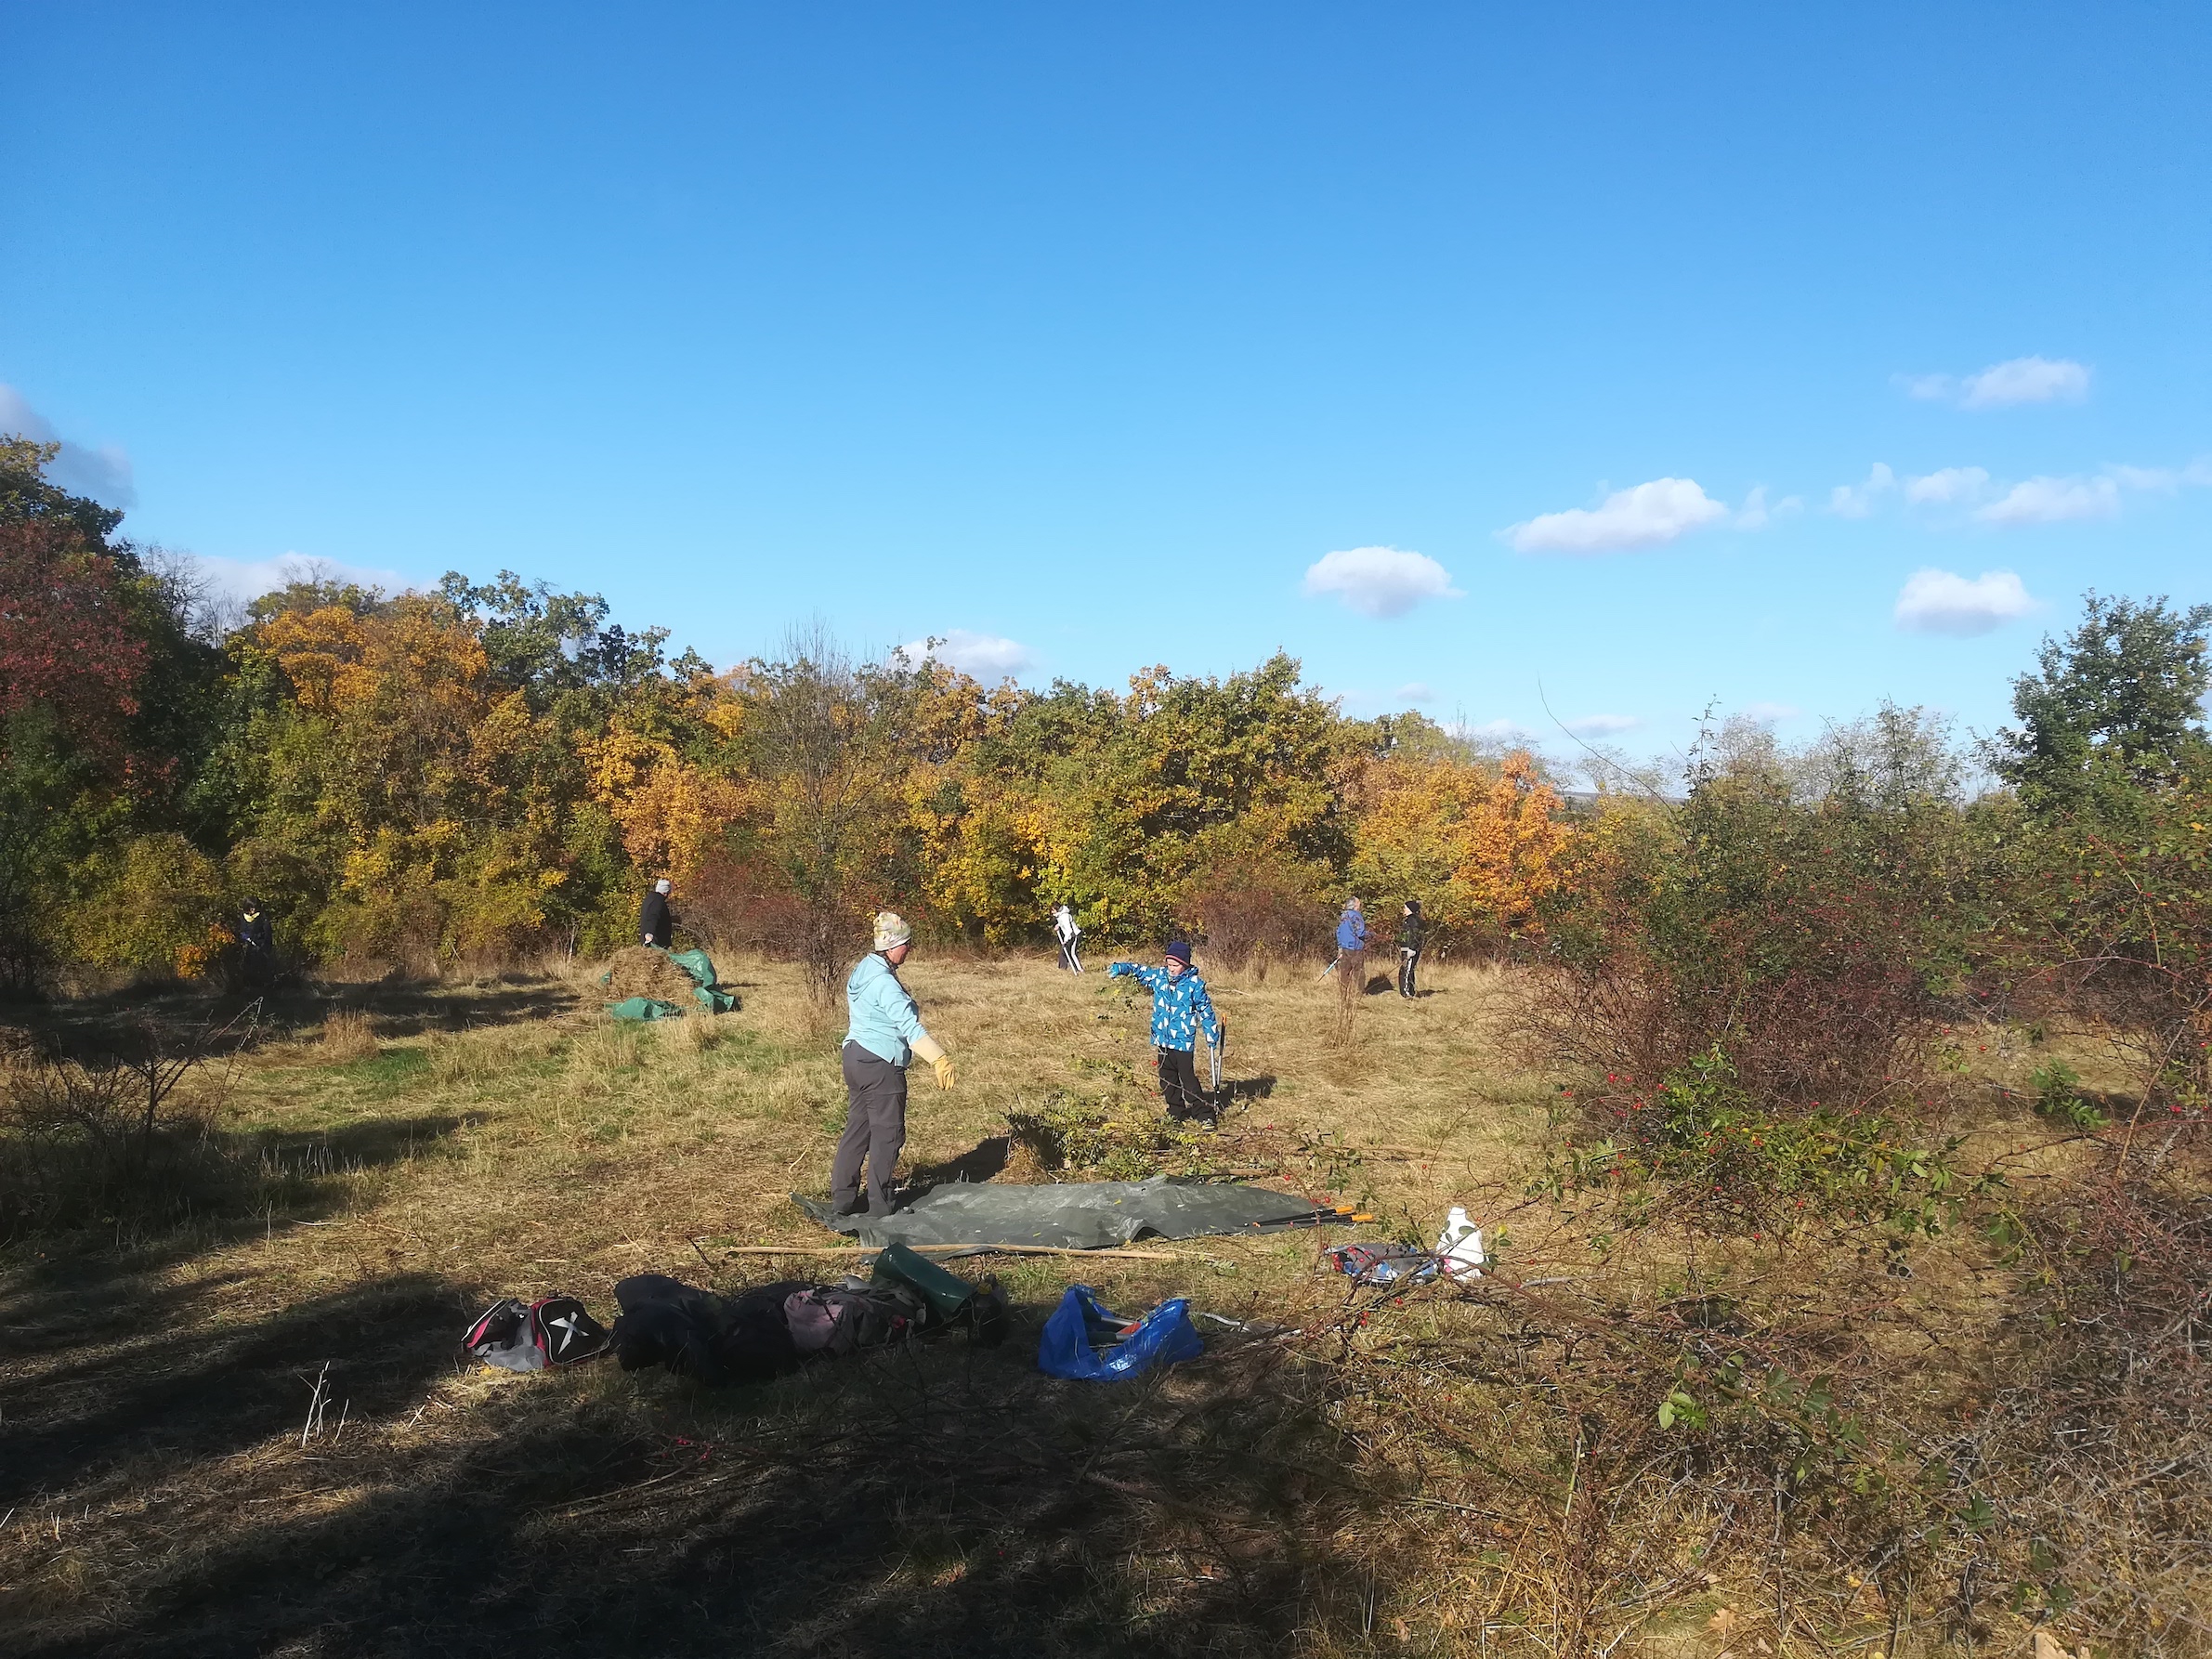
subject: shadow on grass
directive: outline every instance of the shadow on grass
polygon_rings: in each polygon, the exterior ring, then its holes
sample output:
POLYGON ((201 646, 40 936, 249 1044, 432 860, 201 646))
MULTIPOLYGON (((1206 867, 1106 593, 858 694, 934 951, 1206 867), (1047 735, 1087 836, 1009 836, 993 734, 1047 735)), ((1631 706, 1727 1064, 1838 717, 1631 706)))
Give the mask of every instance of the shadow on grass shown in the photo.
POLYGON ((356 1415, 391 1410, 418 1397, 426 1379, 451 1366, 453 1333, 466 1318, 467 1297, 433 1277, 411 1275, 368 1281, 332 1295, 304 1300, 257 1322, 221 1324, 226 1284, 195 1284, 166 1293, 140 1285, 124 1331, 110 1323, 90 1353, 42 1370, 28 1387, 10 1387, 6 1423, 0 1432, 0 1506, 35 1506, 43 1496, 127 1481, 134 1462, 216 1462, 266 1439, 283 1424, 303 1422, 319 1368, 328 1360, 331 1396, 350 1400, 356 1415))
MULTIPOLYGON (((464 1127, 462 1117, 382 1117, 304 1136, 239 1133, 216 1128, 230 1064, 262 1029, 258 1002, 228 1012, 217 999, 167 997, 127 1009, 72 1004, 41 1010, 48 1024, 20 1028, 32 1060, 9 1071, 0 1104, 0 1247, 42 1262, 80 1261, 101 1234, 115 1256, 169 1260, 234 1234, 242 1216, 268 1224, 332 1201, 333 1178, 397 1161, 464 1127)), ((422 1049, 386 1048, 336 1070, 368 1100, 399 1095, 430 1063, 422 1049)))
POLYGON ((1014 1141, 1010 1135, 986 1137, 972 1151, 940 1163, 912 1169, 905 1184, 913 1189, 913 1197, 938 1184, 966 1182, 975 1182, 990 1181, 1004 1170, 1010 1159, 1014 1141))
MULTIPOLYGON (((496 1026, 549 1019, 575 1009, 587 1000, 584 993, 561 982, 548 980, 482 986, 450 986, 436 983, 386 984, 323 990, 314 1011, 318 1021, 334 1005, 360 1009, 373 1020, 380 1035, 405 1036, 496 1026)), ((588 991, 600 994, 604 988, 594 986, 588 991)))
MULTIPOLYGON (((170 1319, 180 1297, 211 1313, 229 1279, 198 1278, 183 1290, 164 1285, 172 1271, 212 1249, 327 1218, 345 1203, 344 1178, 405 1161, 482 1118, 481 1113, 367 1119, 313 1135, 209 1135, 172 1149, 188 1161, 166 1172, 186 1183, 160 1195, 160 1209, 148 1208, 149 1195, 105 1192, 94 1183, 99 1171, 73 1168, 66 1158, 89 1156, 89 1148, 48 1148, 43 1157, 18 1144, 0 1172, 7 1181, 43 1181, 49 1195, 74 1179, 86 1181, 83 1200, 112 1208, 76 1226, 46 1226, 12 1240, 0 1283, 0 1357, 14 1358, 129 1339, 170 1319)), ((0 1418, 0 1449, 18 1418, 10 1408, 0 1418)), ((11 1459, 0 1455, 0 1483, 16 1474, 11 1459)))
POLYGON ((402 1037, 540 1021, 569 1012, 584 1002, 584 994, 559 980, 532 979, 485 986, 447 985, 437 982, 394 982, 343 986, 289 982, 260 995, 216 993, 190 986, 132 987, 84 998, 7 1005, 4 1022, 44 1048, 80 1059, 137 1051, 153 1035, 174 1041, 237 1021, 262 1036, 298 1036, 319 1025, 336 1008, 367 1012, 381 1035, 402 1037))
POLYGON ((414 1437, 402 1429, 452 1358, 464 1298, 437 1279, 381 1279, 273 1314, 174 1365, 162 1385, 115 1375, 84 1388, 85 1405, 22 1440, 44 1476, 9 1475, 71 1504, 97 1503, 148 1479, 208 1520, 188 1542, 149 1517, 114 1546, 97 1597, 18 1603, 13 1654, 262 1654, 820 1652, 833 1654, 1278 1653, 1295 1632, 1321 1627, 1355 1639, 1370 1586, 1331 1552, 1330 1539, 1374 1502, 1347 1473, 1316 1381, 1265 1344, 1216 1353, 1168 1374, 1118 1385, 1060 1384, 1033 1369, 1035 1319, 1003 1349, 978 1352, 960 1341, 822 1364, 769 1387, 711 1394, 656 1372, 625 1377, 609 1365, 514 1381, 414 1437), (358 1425, 352 1440, 294 1448, 311 1380, 325 1357, 358 1425), (271 1443, 218 1501, 205 1491, 229 1452, 271 1443))
POLYGON ((1219 1099, 1229 1102, 1263 1100, 1272 1095, 1278 1079, 1271 1073, 1244 1078, 1224 1078, 1216 1095, 1219 1099))

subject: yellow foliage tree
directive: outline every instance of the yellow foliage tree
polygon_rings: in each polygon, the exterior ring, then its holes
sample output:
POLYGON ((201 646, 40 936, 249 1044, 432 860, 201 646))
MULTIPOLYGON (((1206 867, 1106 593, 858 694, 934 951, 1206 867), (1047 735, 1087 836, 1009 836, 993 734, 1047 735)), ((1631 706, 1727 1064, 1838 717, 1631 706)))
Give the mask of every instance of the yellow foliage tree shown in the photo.
POLYGON ((579 741, 589 793, 619 825, 624 850, 639 871, 687 876, 719 843, 727 828, 743 817, 753 803, 753 792, 742 777, 709 771, 683 757, 669 738, 639 728, 619 712, 603 733, 579 741))
POLYGON ((85 897, 70 910, 72 954, 107 968, 192 979, 205 973, 230 941, 221 866, 175 832, 137 836, 95 856, 78 874, 85 897))
POLYGON ((537 776, 536 757, 552 734, 519 693, 497 686, 478 628, 437 597, 408 594, 372 606, 331 605, 277 611, 255 628, 249 645, 275 660, 306 721, 287 730, 271 762, 278 798, 308 805, 308 821, 292 820, 281 832, 291 844, 317 846, 336 864, 332 903, 312 929, 312 944, 324 953, 373 953, 428 964, 438 957, 490 956, 518 948, 544 922, 543 895, 559 882, 560 802, 537 776))

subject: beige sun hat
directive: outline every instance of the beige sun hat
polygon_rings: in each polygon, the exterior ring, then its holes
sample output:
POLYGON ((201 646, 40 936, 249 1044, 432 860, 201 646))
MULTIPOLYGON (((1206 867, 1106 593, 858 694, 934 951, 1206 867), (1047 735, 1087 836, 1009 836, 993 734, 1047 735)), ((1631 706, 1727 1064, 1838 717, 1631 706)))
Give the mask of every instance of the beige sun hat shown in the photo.
POLYGON ((885 909, 875 916, 873 925, 873 950, 886 951, 911 941, 912 932, 910 925, 897 913, 885 909))

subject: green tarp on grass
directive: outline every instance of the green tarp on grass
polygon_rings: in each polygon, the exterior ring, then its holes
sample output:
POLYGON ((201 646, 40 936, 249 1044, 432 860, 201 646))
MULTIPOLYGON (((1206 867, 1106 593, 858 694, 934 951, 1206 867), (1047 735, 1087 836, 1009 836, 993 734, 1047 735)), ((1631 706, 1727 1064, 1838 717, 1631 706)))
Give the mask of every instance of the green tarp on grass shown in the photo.
POLYGON ((703 949, 695 949, 671 954, 671 960, 687 972, 695 982, 694 996, 711 1013, 729 1012, 737 1004, 735 994, 718 989, 718 977, 714 965, 703 949))
POLYGON ((652 1021, 681 1016, 683 1011, 676 1003, 638 996, 608 1005, 606 1012, 614 1019, 631 1021, 652 1021))
MULTIPOLYGON (((679 953, 669 953, 670 959, 693 980, 693 998, 709 1012, 718 1014, 730 1012, 739 1005, 736 994, 719 988, 716 968, 704 950, 696 948, 679 953)), ((676 1003, 640 996, 608 1005, 607 1012, 615 1019, 645 1021, 671 1017, 683 1012, 676 1003)), ((602 985, 611 981, 611 971, 601 978, 602 985)))
POLYGON ((1169 1239, 1276 1231, 1343 1219, 1306 1199, 1250 1185, 1215 1183, 1158 1176, 1142 1182, 1073 1182, 1027 1185, 959 1182, 937 1186, 888 1217, 837 1216, 828 1201, 792 1194, 793 1201, 814 1220, 870 1248, 900 1243, 910 1245, 1034 1246, 1083 1249, 1111 1248, 1148 1234, 1169 1239))

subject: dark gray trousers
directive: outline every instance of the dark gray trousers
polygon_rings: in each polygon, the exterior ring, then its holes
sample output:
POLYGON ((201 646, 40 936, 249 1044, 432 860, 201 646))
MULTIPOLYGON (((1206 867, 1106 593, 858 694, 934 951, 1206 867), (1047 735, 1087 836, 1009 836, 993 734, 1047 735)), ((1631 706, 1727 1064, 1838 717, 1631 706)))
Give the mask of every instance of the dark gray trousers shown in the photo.
POLYGON ((831 1173, 831 1201, 839 1211, 854 1208, 862 1192, 862 1168, 865 1161, 867 1209, 873 1216, 891 1213, 891 1183, 905 1141, 906 1070, 878 1057, 857 1043, 847 1042, 842 1049, 842 1068, 849 1099, 847 1121, 834 1154, 831 1173))

